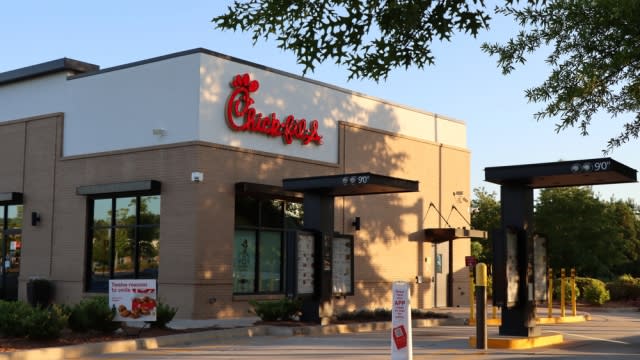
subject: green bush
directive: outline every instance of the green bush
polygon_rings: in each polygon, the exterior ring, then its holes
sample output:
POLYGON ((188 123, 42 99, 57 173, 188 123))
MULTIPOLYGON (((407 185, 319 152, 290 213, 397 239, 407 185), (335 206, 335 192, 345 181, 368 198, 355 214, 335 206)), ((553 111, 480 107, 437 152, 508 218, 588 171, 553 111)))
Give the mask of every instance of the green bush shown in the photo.
POLYGON ((0 300, 0 334, 9 337, 22 337, 27 335, 28 328, 25 324, 25 320, 29 317, 33 309, 29 304, 19 301, 4 301, 0 300))
POLYGON ((25 320, 25 328, 28 338, 39 340, 46 340, 59 338, 62 330, 66 327, 68 317, 64 312, 62 308, 56 305, 52 305, 52 306, 45 308, 38 306, 34 308, 25 320))
POLYGON ((605 285, 602 281, 595 279, 591 279, 592 281, 583 288, 583 299, 588 303, 594 305, 602 305, 606 302, 610 300, 610 294, 605 285))
POLYGON ((90 298, 84 299, 79 303, 72 307, 68 322, 69 328, 75 332, 84 332, 90 330, 95 330, 106 333, 112 332, 121 327, 119 322, 113 321, 115 314, 113 310, 109 308, 107 296, 96 296, 90 298))
POLYGON ((148 322, 152 328, 166 328, 166 326, 174 317, 178 309, 165 304, 161 302, 158 302, 156 310, 156 321, 152 321, 148 322))
POLYGON ((61 307, 55 305, 48 307, 44 307, 38 306, 34 308, 22 301, 0 301, 0 335, 8 337, 27 337, 33 339, 53 339, 58 338, 65 327, 67 323, 67 317, 61 307))
MULTIPOLYGON (((379 308, 374 310, 362 309, 354 311, 338 313, 335 318, 340 321, 390 321, 392 318, 392 310, 379 308)), ((412 319, 426 319, 449 318, 449 315, 413 308, 411 311, 412 319)))
POLYGON ((263 321, 283 321, 290 320, 301 313, 302 304, 301 301, 284 298, 280 300, 262 301, 251 300, 249 303, 253 309, 252 311, 263 321))
POLYGON ((632 277, 631 275, 621 275, 616 279, 606 284, 609 290, 611 299, 615 301, 620 301, 635 300, 640 298, 640 279, 632 277))

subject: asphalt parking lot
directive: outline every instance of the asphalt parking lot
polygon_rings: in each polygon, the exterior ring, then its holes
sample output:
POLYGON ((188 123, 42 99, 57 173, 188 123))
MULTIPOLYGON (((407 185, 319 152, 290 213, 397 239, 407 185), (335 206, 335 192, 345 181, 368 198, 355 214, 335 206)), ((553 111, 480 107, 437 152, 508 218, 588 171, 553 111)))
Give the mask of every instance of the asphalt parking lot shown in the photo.
MULTIPOLYGON (((613 311, 591 312, 591 320, 586 322, 567 324, 543 325, 543 334, 563 334, 564 343, 552 346, 522 350, 489 349, 485 351, 472 348, 469 344, 469 337, 475 334, 475 327, 459 325, 418 328, 413 328, 413 359, 579 359, 583 360, 598 359, 612 359, 621 360, 640 359, 640 312, 630 309, 613 311)), ((307 359, 311 360, 344 359, 360 359, 365 360, 390 359, 390 334, 386 331, 374 331, 348 334, 299 336, 236 336, 226 339, 206 340, 180 345, 165 346, 155 349, 82 357, 82 359, 261 359, 307 359)), ((489 327, 489 337, 497 336, 497 327, 489 327)))

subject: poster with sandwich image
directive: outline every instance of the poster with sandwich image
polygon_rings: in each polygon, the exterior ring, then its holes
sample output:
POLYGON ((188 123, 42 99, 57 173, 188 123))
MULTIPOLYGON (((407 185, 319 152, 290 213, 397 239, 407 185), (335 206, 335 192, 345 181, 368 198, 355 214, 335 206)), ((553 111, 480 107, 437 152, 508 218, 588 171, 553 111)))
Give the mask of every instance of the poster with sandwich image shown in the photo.
POLYGON ((109 281, 109 306, 116 311, 113 321, 156 321, 157 300, 156 279, 118 279, 109 281))

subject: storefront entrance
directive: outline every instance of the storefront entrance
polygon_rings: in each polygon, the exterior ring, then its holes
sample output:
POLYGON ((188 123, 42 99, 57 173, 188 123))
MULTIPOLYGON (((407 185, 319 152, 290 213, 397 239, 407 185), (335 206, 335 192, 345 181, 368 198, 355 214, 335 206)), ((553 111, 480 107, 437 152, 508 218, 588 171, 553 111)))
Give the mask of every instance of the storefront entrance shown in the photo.
POLYGON ((0 205, 0 259, 2 259, 0 266, 0 299, 5 300, 17 300, 18 296, 18 283, 22 243, 22 229, 23 209, 23 205, 0 205))

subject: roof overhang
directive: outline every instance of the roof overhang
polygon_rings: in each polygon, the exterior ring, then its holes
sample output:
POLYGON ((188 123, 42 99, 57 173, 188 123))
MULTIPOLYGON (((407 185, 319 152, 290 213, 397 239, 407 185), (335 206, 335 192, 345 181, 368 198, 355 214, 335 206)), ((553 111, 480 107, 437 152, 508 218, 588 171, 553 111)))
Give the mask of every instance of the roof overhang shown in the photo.
POLYGON ((0 85, 26 80, 55 73, 66 71, 75 74, 98 71, 100 66, 68 58, 62 58, 60 59, 54 60, 18 69, 0 73, 0 85))
POLYGON ((17 204, 22 203, 23 199, 23 194, 18 192, 0 192, 0 204, 17 204))
POLYGON ((475 238, 488 239, 487 231, 481 230, 461 228, 428 228, 413 234, 409 238, 410 241, 418 241, 420 240, 437 244, 440 243, 462 238, 475 238))
POLYGON ((89 196, 115 193, 146 192, 160 192, 161 186, 161 182, 154 180, 142 180, 140 181, 136 181, 104 184, 80 186, 76 188, 76 194, 89 196))
POLYGON ((543 188, 623 183, 637 182, 637 170, 633 169, 610 158, 592 159, 521 165, 485 168, 485 180, 500 185, 516 185, 534 188, 543 188))
POLYGON ((410 192, 415 192, 419 190, 419 182, 415 181, 368 173, 355 173, 338 175, 283 179, 283 188, 290 191, 311 192, 317 193, 329 196, 349 196, 379 194, 410 192))

